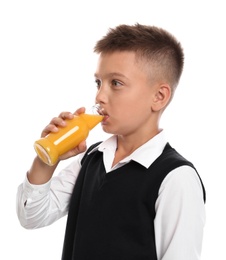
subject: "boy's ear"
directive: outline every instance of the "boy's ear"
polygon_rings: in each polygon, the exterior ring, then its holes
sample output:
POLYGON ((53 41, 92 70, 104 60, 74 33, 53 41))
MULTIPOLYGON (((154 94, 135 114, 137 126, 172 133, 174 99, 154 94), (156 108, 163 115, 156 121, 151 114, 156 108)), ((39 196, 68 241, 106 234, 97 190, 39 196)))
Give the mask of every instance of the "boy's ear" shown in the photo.
POLYGON ((170 100, 171 96, 171 87, 167 84, 162 84, 157 87, 156 86, 156 90, 154 94, 152 105, 152 110, 156 112, 162 110, 166 107, 170 100))

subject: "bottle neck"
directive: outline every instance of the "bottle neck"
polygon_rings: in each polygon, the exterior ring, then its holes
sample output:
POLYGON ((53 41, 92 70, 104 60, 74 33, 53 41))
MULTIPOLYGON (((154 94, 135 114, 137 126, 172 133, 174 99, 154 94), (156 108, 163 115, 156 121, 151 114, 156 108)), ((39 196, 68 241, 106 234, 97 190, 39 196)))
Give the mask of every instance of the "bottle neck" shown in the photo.
POLYGON ((96 125, 102 121, 104 117, 101 115, 84 114, 83 114, 80 114, 80 116, 86 123, 89 129, 89 130, 93 129, 96 125))

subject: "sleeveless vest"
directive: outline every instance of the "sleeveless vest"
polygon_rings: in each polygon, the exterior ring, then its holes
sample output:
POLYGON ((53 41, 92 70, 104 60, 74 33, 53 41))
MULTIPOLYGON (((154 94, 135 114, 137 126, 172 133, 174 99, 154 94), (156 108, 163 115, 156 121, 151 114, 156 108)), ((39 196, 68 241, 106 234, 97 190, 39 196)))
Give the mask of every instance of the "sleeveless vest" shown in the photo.
MULTIPOLYGON (((154 226, 155 210, 155 204, 160 186, 167 174, 174 169, 183 165, 188 165, 194 168, 193 164, 188 161, 167 144, 163 152, 152 164, 148 169, 136 162, 132 161, 121 167, 106 174, 103 162, 103 156, 102 152, 96 151, 88 155, 88 153, 95 145, 91 146, 82 160, 82 167, 75 185, 71 198, 68 215, 64 244, 62 256, 62 260, 150 260, 157 260, 155 244, 154 226)), ((205 202, 205 190, 200 178, 203 189, 203 197, 205 202)))

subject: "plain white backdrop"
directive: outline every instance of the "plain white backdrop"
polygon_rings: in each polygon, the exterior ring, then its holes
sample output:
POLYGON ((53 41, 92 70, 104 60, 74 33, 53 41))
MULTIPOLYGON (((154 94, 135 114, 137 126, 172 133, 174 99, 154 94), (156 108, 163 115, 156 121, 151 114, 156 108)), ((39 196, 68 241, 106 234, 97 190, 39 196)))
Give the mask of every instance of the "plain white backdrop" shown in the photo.
MULTIPOLYGON (((1 111, 0 144, 1 175, 0 194, 1 211, 0 216, 0 232, 1 242, 0 259, 47 260, 60 260, 65 228, 66 216, 51 226, 37 230, 26 230, 20 226, 16 213, 16 194, 18 185, 22 182, 35 154, 32 144, 40 135, 42 129, 52 118, 64 110, 73 112, 80 106, 90 107, 93 103, 96 89, 93 76, 97 58, 93 51, 94 43, 105 34, 109 28, 123 23, 132 24, 137 22, 162 27, 174 34, 182 43, 185 53, 185 68, 174 99, 162 118, 161 125, 166 131, 170 144, 194 163, 202 178, 207 191, 207 200, 206 207, 207 217, 204 236, 202 259, 208 260, 217 259, 226 259, 224 235, 226 231, 225 188, 225 114, 226 110, 225 89, 226 31, 225 27, 226 21, 224 1, 193 0, 189 1, 173 0, 154 1, 150 0, 78 1, 22 0, 18 1, 2 0, 0 4, 0 104, 1 111)), ((89 135, 88 144, 107 138, 98 125, 89 135)), ((62 162, 58 170, 70 162, 62 162)))

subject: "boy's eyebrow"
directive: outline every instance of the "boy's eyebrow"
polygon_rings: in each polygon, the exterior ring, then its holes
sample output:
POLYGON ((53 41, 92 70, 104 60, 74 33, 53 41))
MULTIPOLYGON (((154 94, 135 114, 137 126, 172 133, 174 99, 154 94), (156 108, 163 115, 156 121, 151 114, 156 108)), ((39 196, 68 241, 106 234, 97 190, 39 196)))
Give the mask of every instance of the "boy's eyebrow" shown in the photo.
MULTIPOLYGON (((117 72, 112 72, 114 73, 109 73, 105 76, 110 77, 120 77, 128 79, 124 74, 117 72)), ((99 78, 99 76, 97 72, 96 74, 95 72, 94 77, 99 78)))

